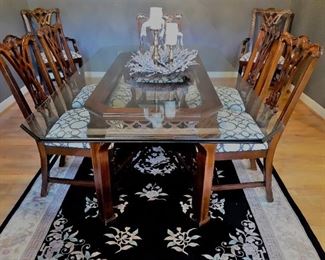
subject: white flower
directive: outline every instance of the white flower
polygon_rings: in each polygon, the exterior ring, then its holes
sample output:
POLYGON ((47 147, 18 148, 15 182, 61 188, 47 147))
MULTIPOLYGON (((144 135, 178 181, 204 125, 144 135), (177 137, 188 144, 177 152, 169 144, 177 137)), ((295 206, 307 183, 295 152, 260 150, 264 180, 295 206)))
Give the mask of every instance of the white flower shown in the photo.
POLYGON ((211 218, 216 218, 216 216, 214 216, 214 211, 216 211, 216 210, 223 214, 225 214, 224 205, 225 201, 224 197, 223 199, 219 199, 217 193, 213 193, 211 196, 210 201, 210 214, 211 218))
POLYGON ((120 231, 119 229, 112 227, 110 228, 114 230, 116 234, 111 233, 103 234, 109 238, 113 239, 106 242, 106 244, 111 245, 116 245, 120 248, 114 253, 117 253, 123 250, 127 250, 138 245, 136 241, 134 240, 143 240, 138 235, 138 229, 132 232, 130 231, 130 227, 125 227, 124 231, 120 231))
POLYGON ((195 229, 195 228, 190 229, 186 232, 182 232, 181 228, 177 226, 176 231, 178 231, 174 233, 174 232, 168 229, 167 232, 168 236, 164 240, 170 241, 167 245, 167 247, 169 247, 173 249, 178 252, 181 252, 187 255, 189 254, 184 250, 188 247, 194 247, 199 246, 199 244, 193 241, 201 237, 199 235, 195 235, 191 236, 189 235, 191 231, 195 229))
POLYGON ((202 256, 209 260, 230 259, 238 259, 238 258, 247 260, 249 259, 256 260, 260 260, 265 259, 266 250, 262 240, 258 233, 254 232, 256 228, 255 224, 251 219, 253 218, 249 210, 246 215, 247 219, 243 220, 241 223, 245 230, 243 230, 236 228, 236 235, 228 234, 231 240, 227 242, 222 242, 221 245, 215 248, 215 255, 203 254, 202 256))
POLYGON ((155 184, 154 184, 148 183, 145 188, 143 188, 141 192, 136 192, 135 194, 140 196, 141 197, 147 197, 148 199, 148 201, 159 200, 167 200, 163 198, 160 197, 167 196, 168 196, 168 194, 162 192, 162 188, 155 184))

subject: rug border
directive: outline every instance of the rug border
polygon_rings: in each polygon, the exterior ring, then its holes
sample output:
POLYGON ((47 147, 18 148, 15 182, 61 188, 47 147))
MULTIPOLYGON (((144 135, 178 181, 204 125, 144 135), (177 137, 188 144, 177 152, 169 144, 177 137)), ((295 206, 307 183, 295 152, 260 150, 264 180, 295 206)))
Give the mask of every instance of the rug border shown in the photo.
MULTIPOLYGON (((275 168, 273 166, 272 173, 278 184, 281 190, 288 201, 293 210, 297 216, 299 220, 307 235, 315 249, 320 258, 321 259, 325 259, 325 253, 320 243, 317 238, 306 219, 301 211, 293 199, 282 180, 280 176, 277 172, 275 168)), ((257 159, 257 163, 262 173, 263 166, 261 160, 257 159)))
MULTIPOLYGON (((277 182, 281 190, 288 201, 293 210, 297 216, 308 237, 309 238, 317 253, 321 259, 325 259, 325 253, 320 243, 303 214, 291 196, 284 184, 281 178, 274 167, 272 173, 277 182)), ((35 182, 38 177, 41 173, 41 169, 39 169, 31 181, 28 185, 23 193, 9 213, 0 226, 0 235, 9 222, 11 218, 15 213, 25 198, 35 182)), ((49 169, 51 169, 55 163, 59 156, 54 156, 49 165, 49 169)), ((257 160, 257 163, 262 172, 262 162, 259 160, 257 160)))
MULTIPOLYGON (((39 169, 28 185, 25 190, 20 197, 2 223, 1 222, 0 229, 0 235, 9 222, 13 215, 14 215, 29 192, 34 184, 41 173, 41 169, 39 169)), ((50 161, 49 166, 49 171, 53 167, 59 156, 58 155, 54 155, 50 161)))

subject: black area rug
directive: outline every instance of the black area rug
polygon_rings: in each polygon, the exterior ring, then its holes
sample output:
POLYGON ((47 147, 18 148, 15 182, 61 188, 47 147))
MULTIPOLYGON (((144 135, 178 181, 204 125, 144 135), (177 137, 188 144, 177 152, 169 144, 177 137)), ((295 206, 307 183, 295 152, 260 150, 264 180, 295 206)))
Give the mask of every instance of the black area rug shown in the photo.
MULTIPOLYGON (((286 259, 286 253, 276 252, 276 238, 263 237, 254 214, 257 210, 252 210, 243 190, 212 193, 210 204, 210 211, 211 221, 200 228, 192 218, 192 194, 193 172, 195 168, 190 145, 180 151, 183 156, 177 156, 170 147, 156 146, 147 146, 134 156, 130 164, 117 174, 112 176, 114 191, 114 206, 117 218, 105 227, 98 218, 98 211, 95 190, 90 188, 70 187, 65 196, 50 226, 46 230, 35 254, 36 259, 99 259, 120 260, 129 259, 156 260, 238 259, 286 259)), ((230 161, 219 162, 215 171, 215 182, 239 182, 234 164, 230 161)), ((84 179, 94 178, 90 159, 83 159, 75 178, 84 179)), ((318 259, 316 251, 313 247, 308 253, 304 259, 318 259)), ((115 159, 114 164, 119 166, 119 159, 124 157, 123 151, 115 159)), ((318 254, 322 254, 321 249, 315 241, 318 254)))

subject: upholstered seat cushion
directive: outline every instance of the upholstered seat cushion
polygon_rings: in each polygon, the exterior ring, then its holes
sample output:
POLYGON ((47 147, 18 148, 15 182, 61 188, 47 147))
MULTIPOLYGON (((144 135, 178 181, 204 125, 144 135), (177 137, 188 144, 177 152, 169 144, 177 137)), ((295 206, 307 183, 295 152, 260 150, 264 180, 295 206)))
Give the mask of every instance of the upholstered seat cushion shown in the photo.
POLYGON ((214 87, 221 102, 224 108, 227 109, 234 111, 240 112, 244 112, 245 110, 245 106, 243 101, 237 89, 229 87, 221 86, 214 86, 214 87))
POLYGON ((261 143, 250 143, 250 141, 258 140, 264 138, 264 135, 252 117, 248 113, 231 111, 226 109, 220 109, 217 114, 217 121, 220 131, 220 140, 247 140, 247 142, 235 143, 221 143, 217 144, 216 149, 217 152, 230 152, 247 151, 264 150, 268 148, 267 142, 261 143))
MULTIPOLYGON (((73 59, 78 59, 83 58, 81 57, 83 56, 78 53, 74 51, 70 50, 71 54, 73 59)), ((65 59, 66 60, 67 60, 67 56, 64 50, 62 50, 63 55, 65 59)))
POLYGON ((87 85, 83 87, 74 99, 72 103, 72 108, 80 108, 84 107, 85 102, 86 102, 95 89, 96 87, 95 83, 90 85, 87 85))
MULTIPOLYGON (((240 61, 248 62, 251 55, 251 52, 248 52, 246 53, 240 57, 240 61)), ((282 56, 281 56, 278 64, 283 65, 284 61, 284 57, 282 56)), ((257 58, 258 54, 257 52, 257 54, 254 61, 255 62, 257 58)))
MULTIPOLYGON (((78 109, 73 109, 66 112, 62 115, 59 119, 51 128, 46 137, 48 138, 61 139, 67 138, 68 139, 75 139, 77 140, 82 138, 87 139, 87 125, 90 120, 90 116, 88 111, 84 108, 80 108, 78 109)), ((59 142, 47 142, 46 145, 51 146, 65 147, 74 148, 90 148, 89 143, 85 142, 73 142, 69 143, 59 142)))
MULTIPOLYGON (((78 53, 74 51, 70 51, 71 55, 73 59, 78 59, 83 57, 78 53)), ((43 61, 45 64, 48 63, 48 60, 45 53, 43 52, 41 52, 41 56, 43 60, 43 61)), ((62 53, 65 60, 67 60, 68 59, 66 54, 65 50, 62 50, 62 53)), ((55 63, 56 59, 53 55, 52 58, 53 56, 53 60, 55 63)))
MULTIPOLYGON (((52 71, 49 71, 48 74, 49 75, 51 80, 55 80, 55 77, 52 71)), ((64 76, 64 75, 60 70, 59 74, 62 79, 64 76)))

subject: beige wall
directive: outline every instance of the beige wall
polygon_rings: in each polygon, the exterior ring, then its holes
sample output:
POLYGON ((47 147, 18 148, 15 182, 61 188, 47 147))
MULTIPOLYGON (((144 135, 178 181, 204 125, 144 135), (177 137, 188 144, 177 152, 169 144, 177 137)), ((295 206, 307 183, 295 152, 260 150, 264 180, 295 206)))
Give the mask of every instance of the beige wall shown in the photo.
MULTIPOLYGON (((236 64, 240 43, 247 35, 250 26, 251 10, 256 7, 292 8, 296 14, 293 24, 293 33, 298 34, 306 34, 314 41, 324 44, 325 38, 325 24, 324 20, 325 6, 325 0, 185 0, 73 0, 55 1, 51 0, 0 0, 1 7, 0 12, 0 36, 10 33, 20 35, 25 31, 19 15, 19 10, 25 7, 27 1, 30 8, 43 7, 56 7, 60 8, 66 35, 76 38, 81 51, 86 59, 91 56, 103 46, 129 46, 138 44, 138 39, 135 27, 135 18, 138 13, 147 11, 151 5, 162 6, 169 13, 180 11, 184 16, 184 25, 185 45, 190 46, 196 46, 199 50, 204 63, 209 71, 217 70, 218 60, 213 52, 218 51, 223 53, 230 63, 236 64)), ((318 65, 310 83, 305 92, 325 108, 325 77, 321 74, 325 64, 324 56, 318 65)), ((0 81, 0 102, 9 94, 0 81)))
MULTIPOLYGON (((297 35, 305 34, 305 35, 309 36, 311 40, 320 44, 325 48, 325 0, 292 0, 292 9, 295 13, 295 18, 292 29, 292 32, 297 35)), ((306 94, 318 103, 325 108, 325 59, 324 54, 320 59, 309 83, 305 91, 306 94)))
MULTIPOLYGON (((23 23, 19 13, 22 8, 27 8, 27 0, 0 0, 0 40, 2 40, 5 36, 9 34, 18 35, 22 35, 25 31, 23 23)), ((0 102, 6 98, 11 95, 11 93, 0 73, 0 102)))

